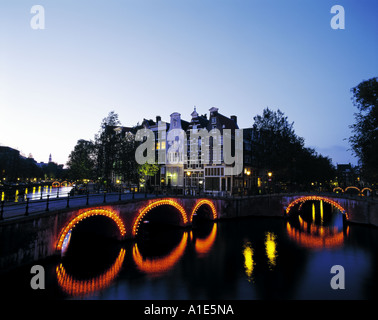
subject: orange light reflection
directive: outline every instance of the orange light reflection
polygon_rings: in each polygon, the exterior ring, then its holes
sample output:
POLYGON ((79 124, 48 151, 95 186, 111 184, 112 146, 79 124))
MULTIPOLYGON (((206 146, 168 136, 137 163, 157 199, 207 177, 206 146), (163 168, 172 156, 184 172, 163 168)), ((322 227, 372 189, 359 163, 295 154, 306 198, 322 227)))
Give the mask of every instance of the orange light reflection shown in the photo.
POLYGON ((217 230, 217 226, 214 222, 211 233, 204 239, 197 238, 195 244, 195 249, 199 256, 200 257, 204 257, 211 249, 213 245, 216 238, 217 230))
MULTIPOLYGON (((342 246, 344 242, 344 234, 341 230, 338 233, 337 228, 332 228, 321 226, 312 225, 308 226, 306 222, 300 219, 300 229, 295 228, 291 226, 289 222, 287 222, 286 227, 287 232, 290 238, 296 242, 301 246, 307 248, 334 248, 342 246)), ((349 230, 348 231, 349 227, 347 227, 347 235, 349 230)))
POLYGON ((124 260, 125 254, 125 249, 121 249, 117 258, 112 266, 106 271, 102 274, 94 278, 86 280, 79 280, 75 279, 70 275, 66 271, 62 264, 56 267, 56 271, 57 279, 59 285, 63 291, 70 295, 75 296, 80 296, 88 294, 102 289, 108 287, 118 274, 120 271, 124 260))
POLYGON ((143 258, 139 250, 137 243, 134 244, 133 251, 133 260, 135 261, 137 268, 141 271, 151 275, 159 275, 168 271, 173 268, 173 267, 179 260, 183 254, 187 245, 188 233, 184 232, 181 240, 177 247, 173 250, 167 255, 163 257, 153 258, 143 258))

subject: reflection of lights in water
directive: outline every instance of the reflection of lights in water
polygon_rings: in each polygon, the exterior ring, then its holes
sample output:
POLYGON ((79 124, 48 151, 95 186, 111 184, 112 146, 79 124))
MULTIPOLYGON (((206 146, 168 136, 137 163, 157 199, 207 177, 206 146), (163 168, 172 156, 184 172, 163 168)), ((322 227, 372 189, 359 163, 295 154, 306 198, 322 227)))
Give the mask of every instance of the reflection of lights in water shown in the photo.
POLYGON ((200 257, 204 257, 211 249, 214 243, 216 236, 217 230, 217 226, 214 222, 211 233, 207 237, 203 239, 197 238, 195 244, 195 249, 199 256, 200 257))
POLYGON ((1 201, 4 201, 5 199, 5 192, 2 192, 1 199, 1 201))
POLYGON ((132 255, 138 269, 143 272, 153 275, 158 275, 166 272, 170 270, 179 260, 183 254, 185 250, 187 242, 188 234, 187 232, 184 232, 181 240, 177 247, 168 254, 162 257, 154 258, 143 258, 139 250, 137 243, 134 244, 133 251, 132 255))
POLYGON ((119 254, 114 263, 109 269, 100 275, 91 279, 85 280, 79 280, 75 279, 70 275, 66 271, 62 264, 56 267, 56 271, 57 279, 59 285, 65 293, 75 296, 80 295, 85 295, 108 287, 118 274, 120 271, 124 260, 125 254, 125 249, 122 248, 119 253, 119 254))
MULTIPOLYGON (((344 235, 343 231, 339 231, 337 227, 331 227, 317 226, 313 224, 309 226, 307 222, 303 221, 303 219, 299 219, 300 224, 298 229, 294 227, 287 221, 286 228, 287 232, 290 238, 296 242, 301 246, 307 248, 326 248, 339 247, 343 245, 344 239, 344 235)), ((348 235, 349 231, 349 226, 347 226, 346 235, 348 235)))
POLYGON ((323 202, 321 199, 320 204, 320 213, 321 223, 322 225, 324 221, 323 220, 323 202))
POLYGON ((276 240, 276 236, 275 234, 271 232, 267 232, 266 235, 265 240, 265 244, 266 256, 267 254, 270 269, 275 266, 276 266, 277 251, 276 246, 277 248, 276 240))
POLYGON ((245 272, 248 278, 248 281, 253 281, 253 280, 252 276, 255 263, 253 259, 253 250, 252 246, 250 242, 247 242, 243 247, 244 264, 245 272))

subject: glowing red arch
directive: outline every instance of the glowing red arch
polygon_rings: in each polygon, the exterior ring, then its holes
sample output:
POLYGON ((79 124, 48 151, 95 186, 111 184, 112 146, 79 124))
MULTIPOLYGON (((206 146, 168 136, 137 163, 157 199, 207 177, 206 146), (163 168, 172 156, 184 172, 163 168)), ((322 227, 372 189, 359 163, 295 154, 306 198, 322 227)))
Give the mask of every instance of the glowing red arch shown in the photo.
POLYGON ((358 191, 359 193, 360 191, 361 190, 357 187, 353 186, 350 186, 345 188, 345 192, 348 190, 353 189, 358 191))
POLYGON ((201 206, 206 204, 207 205, 209 206, 212 212, 212 215, 213 219, 217 219, 217 212, 215 207, 212 201, 211 201, 207 199, 199 199, 196 204, 191 213, 190 220, 191 223, 193 221, 193 217, 194 215, 201 206))
POLYGON ((305 196, 298 198, 290 203, 286 209, 286 214, 289 214, 291 209, 297 204, 307 201, 323 201, 326 203, 328 203, 337 208, 343 214, 345 214, 347 219, 349 219, 348 214, 344 208, 337 202, 328 198, 319 196, 305 196))
POLYGON ((59 181, 55 181, 52 183, 52 187, 60 187, 61 185, 59 181))
POLYGON ((172 199, 162 199, 160 200, 152 201, 145 207, 140 211, 134 222, 132 230, 132 235, 135 236, 137 235, 139 227, 140 224, 146 214, 153 209, 159 206, 166 205, 172 206, 177 209, 180 213, 184 223, 185 225, 188 221, 187 215, 185 210, 179 203, 172 199))
POLYGON ((77 215, 69 221, 61 231, 57 241, 56 249, 60 251, 62 248, 64 240, 69 231, 75 227, 79 222, 89 217, 93 216, 97 216, 99 215, 108 217, 116 223, 120 233, 122 237, 126 234, 126 230, 123 222, 115 211, 107 208, 106 209, 102 208, 96 208, 83 211, 79 211, 78 215, 77 215))
POLYGON ((369 192, 373 192, 374 191, 370 188, 366 187, 362 189, 361 192, 362 193, 366 190, 371 191, 369 192))

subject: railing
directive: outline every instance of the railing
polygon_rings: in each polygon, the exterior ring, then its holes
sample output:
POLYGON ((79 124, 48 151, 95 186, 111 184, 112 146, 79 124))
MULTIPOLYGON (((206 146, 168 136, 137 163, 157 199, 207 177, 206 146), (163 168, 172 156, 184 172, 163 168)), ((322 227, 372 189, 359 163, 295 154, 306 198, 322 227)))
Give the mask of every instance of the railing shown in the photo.
POLYGON ((2 201, 0 203, 0 220, 3 220, 22 217, 32 214, 38 214, 51 211, 61 210, 69 208, 85 207, 91 205, 98 205, 106 203, 112 203, 124 201, 132 201, 135 199, 139 199, 163 197, 171 196, 192 197, 207 197, 211 198, 216 196, 215 194, 209 195, 210 194, 185 195, 185 196, 174 193, 166 193, 168 192, 160 193, 156 192, 152 194, 142 193, 102 192, 104 193, 93 194, 87 193, 83 195, 75 195, 71 196, 69 193, 64 196, 63 195, 53 198, 48 195, 41 196, 37 201, 30 198, 14 203, 2 201))

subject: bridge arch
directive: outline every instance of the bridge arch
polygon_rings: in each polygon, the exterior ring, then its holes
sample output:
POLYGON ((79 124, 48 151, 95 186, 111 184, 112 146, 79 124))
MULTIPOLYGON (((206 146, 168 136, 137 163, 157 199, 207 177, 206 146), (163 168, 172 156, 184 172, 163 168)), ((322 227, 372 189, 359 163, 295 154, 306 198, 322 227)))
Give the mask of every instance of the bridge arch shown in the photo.
POLYGON ((217 219, 217 212, 213 202, 207 199, 202 199, 198 200, 193 209, 190 216, 190 222, 192 222, 194 216, 200 207, 204 205, 208 205, 210 207, 212 214, 212 216, 213 220, 217 219))
POLYGON ((346 211, 338 202, 323 196, 303 196, 294 200, 287 206, 286 210, 286 214, 289 215, 290 212, 293 207, 298 204, 303 203, 307 201, 322 201, 326 203, 328 203, 337 208, 345 216, 348 221, 349 217, 346 211))
POLYGON ((56 188, 61 187, 61 183, 59 181, 55 181, 52 183, 52 187, 56 188))
POLYGON ((146 214, 155 208, 164 205, 168 205, 173 207, 177 209, 179 212, 181 216, 183 222, 185 225, 188 221, 187 214, 183 206, 173 199, 159 199, 161 200, 156 200, 151 202, 146 206, 140 210, 133 224, 132 231, 132 236, 136 236, 138 232, 140 224, 146 214))
POLYGON ((113 220, 116 224, 119 230, 121 237, 124 237, 126 233, 125 225, 119 216, 115 211, 108 208, 94 208, 88 210, 88 209, 81 211, 65 225, 62 229, 60 233, 56 247, 57 251, 61 251, 63 246, 64 241, 68 233, 81 221, 92 216, 98 216, 98 215, 107 217, 113 220))

